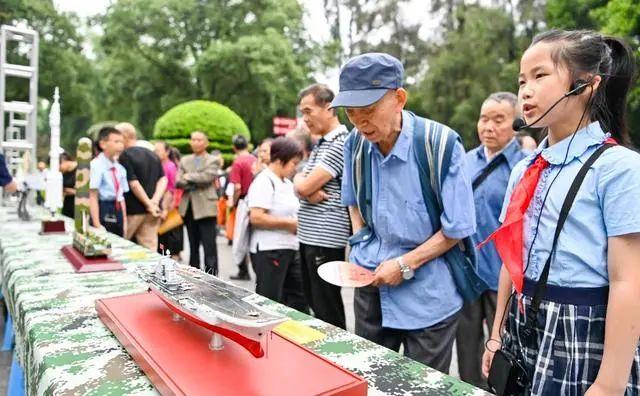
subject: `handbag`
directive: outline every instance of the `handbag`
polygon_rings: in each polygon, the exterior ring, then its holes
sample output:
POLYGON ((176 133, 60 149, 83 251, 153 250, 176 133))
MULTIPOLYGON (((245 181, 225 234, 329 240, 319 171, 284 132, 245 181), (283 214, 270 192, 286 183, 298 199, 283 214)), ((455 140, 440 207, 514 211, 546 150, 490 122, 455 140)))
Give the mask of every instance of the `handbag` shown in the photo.
POLYGON ((166 219, 162 222, 159 228, 158 233, 160 235, 162 235, 173 229, 180 226, 184 223, 182 218, 177 208, 174 208, 168 212, 166 219))

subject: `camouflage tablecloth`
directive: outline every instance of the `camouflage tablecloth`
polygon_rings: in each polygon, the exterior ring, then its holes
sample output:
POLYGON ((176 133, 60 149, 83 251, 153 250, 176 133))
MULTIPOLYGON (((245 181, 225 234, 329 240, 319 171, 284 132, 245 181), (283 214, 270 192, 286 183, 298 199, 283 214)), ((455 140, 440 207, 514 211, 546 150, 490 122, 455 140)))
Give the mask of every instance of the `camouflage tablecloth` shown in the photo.
MULTIPOLYGON (((0 255, 3 296, 14 321, 17 355, 24 370, 28 395, 86 395, 157 394, 153 386, 113 335, 98 318, 94 305, 95 299, 142 292, 147 288, 132 271, 137 265, 153 265, 158 258, 156 254, 130 242, 115 236, 110 237, 113 247, 113 256, 125 264, 127 271, 77 274, 59 251, 62 246, 71 242, 71 234, 38 236, 39 222, 21 222, 6 208, 0 206, 0 255)), ((366 379, 369 385, 369 395, 465 395, 484 394, 480 390, 338 328, 274 302, 255 295, 254 301, 286 315, 306 326, 326 334, 325 338, 303 344, 313 351, 366 379)))

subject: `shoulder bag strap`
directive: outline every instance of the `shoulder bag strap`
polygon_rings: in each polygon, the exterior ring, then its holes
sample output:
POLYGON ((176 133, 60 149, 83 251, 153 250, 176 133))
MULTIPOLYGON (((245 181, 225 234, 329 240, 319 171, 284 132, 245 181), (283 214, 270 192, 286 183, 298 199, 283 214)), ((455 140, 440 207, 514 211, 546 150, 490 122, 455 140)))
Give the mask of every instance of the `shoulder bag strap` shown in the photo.
POLYGON ((501 164, 506 162, 506 157, 502 154, 498 154, 498 156, 491 161, 483 170, 480 175, 473 180, 472 185, 472 189, 475 191, 487 178, 492 172, 498 168, 501 164))

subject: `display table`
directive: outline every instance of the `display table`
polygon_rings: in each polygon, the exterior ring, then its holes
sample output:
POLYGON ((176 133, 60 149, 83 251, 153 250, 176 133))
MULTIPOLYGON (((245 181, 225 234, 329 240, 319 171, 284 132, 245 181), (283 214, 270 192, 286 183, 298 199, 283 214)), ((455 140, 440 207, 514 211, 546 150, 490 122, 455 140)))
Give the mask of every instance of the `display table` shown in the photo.
MULTIPOLYGON (((137 265, 153 265, 159 258, 157 254, 114 235, 109 236, 113 249, 113 257, 125 265, 126 271, 90 273, 75 273, 60 251, 60 247, 71 242, 71 235, 39 235, 40 221, 20 222, 10 208, 0 207, 0 273, 5 301, 14 322, 17 356, 24 370, 27 394, 86 395, 157 394, 156 390, 113 335, 98 318, 95 307, 95 299, 143 292, 148 288, 132 271, 137 265)), ((287 328, 293 333, 312 335, 306 340, 302 337, 301 344, 334 363, 366 379, 369 386, 369 395, 480 395, 485 393, 476 388, 350 333, 255 294, 254 302, 294 319, 287 328)), ((73 229, 70 220, 66 229, 73 229)))

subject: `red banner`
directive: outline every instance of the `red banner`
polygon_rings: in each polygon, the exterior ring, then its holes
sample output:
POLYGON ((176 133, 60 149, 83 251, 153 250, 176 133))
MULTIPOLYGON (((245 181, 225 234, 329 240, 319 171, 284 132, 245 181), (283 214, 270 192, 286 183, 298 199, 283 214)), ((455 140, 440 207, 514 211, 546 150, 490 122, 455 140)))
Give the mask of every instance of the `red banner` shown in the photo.
POLYGON ((292 130, 296 128, 297 124, 297 118, 277 117, 273 117, 273 134, 277 136, 281 136, 285 135, 292 130))

